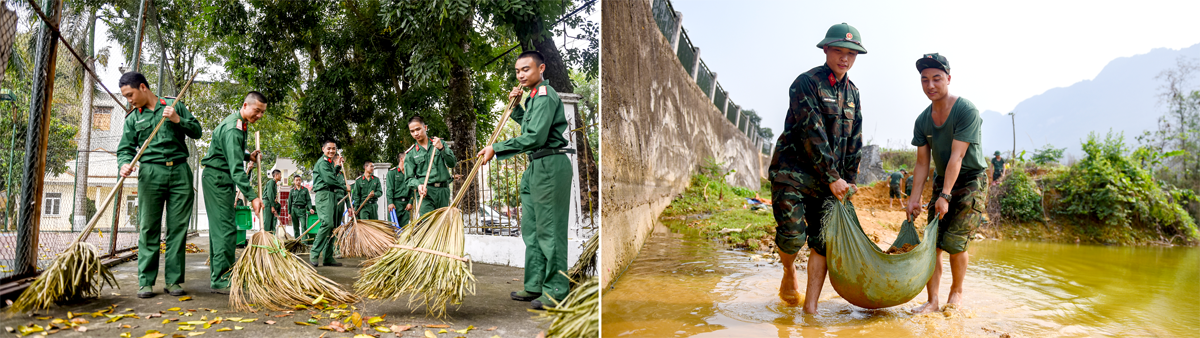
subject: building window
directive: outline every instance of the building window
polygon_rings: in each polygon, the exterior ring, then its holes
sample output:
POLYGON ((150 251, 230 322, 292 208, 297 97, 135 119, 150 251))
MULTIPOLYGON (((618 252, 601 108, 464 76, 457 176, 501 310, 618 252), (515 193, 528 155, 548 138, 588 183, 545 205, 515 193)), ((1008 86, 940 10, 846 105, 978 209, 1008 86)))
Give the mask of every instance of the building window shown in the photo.
POLYGON ((111 118, 112 107, 94 107, 92 119, 93 127, 94 130, 101 130, 105 131, 110 130, 110 126, 111 118))
POLYGON ((49 216, 59 216, 61 213, 61 193, 45 193, 44 207, 43 214, 49 216))

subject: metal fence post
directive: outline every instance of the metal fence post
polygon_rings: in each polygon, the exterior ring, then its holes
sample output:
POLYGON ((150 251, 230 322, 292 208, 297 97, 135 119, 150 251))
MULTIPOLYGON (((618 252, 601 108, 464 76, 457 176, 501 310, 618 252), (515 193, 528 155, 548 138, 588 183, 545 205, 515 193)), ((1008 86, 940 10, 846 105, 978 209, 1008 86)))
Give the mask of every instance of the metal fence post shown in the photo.
POLYGON ((52 102, 58 46, 58 35, 50 29, 50 25, 57 26, 61 12, 61 3, 57 0, 44 0, 43 7, 48 11, 47 16, 52 22, 42 22, 36 37, 37 40, 28 125, 27 129, 21 195, 20 221, 17 226, 16 258, 14 262, 14 274, 20 276, 30 276, 37 272, 37 249, 42 201, 42 196, 51 113, 49 108, 52 102))
POLYGON ((710 98, 715 98, 715 96, 717 85, 717 73, 715 72, 711 72, 712 76, 712 84, 708 94, 710 98))

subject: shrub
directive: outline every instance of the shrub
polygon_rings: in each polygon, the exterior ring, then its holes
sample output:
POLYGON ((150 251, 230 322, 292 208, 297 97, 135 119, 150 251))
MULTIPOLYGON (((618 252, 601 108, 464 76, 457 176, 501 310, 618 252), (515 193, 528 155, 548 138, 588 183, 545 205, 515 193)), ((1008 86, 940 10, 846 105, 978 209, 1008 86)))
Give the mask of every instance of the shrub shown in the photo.
POLYGON ((1043 196, 1034 181, 1024 170, 1014 170, 1012 174, 1005 180, 1001 187, 1000 203, 1001 207, 1001 215, 1008 218, 1023 222, 1043 220, 1044 212, 1042 205, 1043 196))

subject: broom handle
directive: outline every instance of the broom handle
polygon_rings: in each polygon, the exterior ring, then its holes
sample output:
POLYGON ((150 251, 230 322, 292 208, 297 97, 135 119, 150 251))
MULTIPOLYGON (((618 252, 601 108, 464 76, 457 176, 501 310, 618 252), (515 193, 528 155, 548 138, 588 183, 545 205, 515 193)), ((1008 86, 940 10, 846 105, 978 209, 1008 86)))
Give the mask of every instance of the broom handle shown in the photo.
MULTIPOLYGON (((511 100, 488 141, 488 147, 494 144, 503 128, 516 104, 518 98, 522 98, 524 95, 522 90, 522 94, 511 100)), ((464 196, 469 187, 473 181, 480 167, 482 162, 478 160, 478 155, 471 171, 464 179, 463 183, 457 195, 450 205, 451 206, 457 205, 464 196)))
MULTIPOLYGON (((139 160, 147 149, 151 141, 153 140, 160 128, 167 119, 166 117, 162 117, 150 134, 131 162, 131 166, 136 166, 139 160)), ((94 228, 100 218, 101 213, 96 213, 89 222, 87 226, 75 240, 71 245, 72 246, 86 239, 94 228)), ((106 209, 122 186, 127 177, 121 176, 102 204, 98 206, 97 210, 104 210, 106 209)), ((173 103, 172 108, 176 107, 192 83, 199 71, 196 71, 182 89, 179 95, 173 103)))
MULTIPOLYGON (((354 207, 352 198, 349 201, 351 211, 352 210, 356 211, 350 214, 350 218, 352 222, 357 222, 357 211, 354 207)), ((349 182, 348 173, 345 167, 344 157, 343 159, 343 168, 342 168, 344 180, 349 182)), ((350 191, 347 191, 346 199, 350 197, 350 191)))
MULTIPOLYGON (((317 222, 316 222, 308 228, 303 231, 302 234, 306 234, 310 231, 320 223, 320 222, 319 218, 317 222)), ((348 196, 347 194, 347 196, 338 201, 338 203, 342 203, 341 202, 346 200, 348 196)), ((297 234, 297 238, 298 238, 302 235, 301 234, 297 234)))
MULTIPOLYGON (((427 186, 433 163, 436 157, 437 148, 432 145, 432 141, 430 141, 430 145, 431 151, 430 160, 427 167, 427 170, 423 185, 426 186, 426 196, 428 193, 428 186, 427 186)), ((419 198, 413 211, 419 214, 420 207, 423 201, 424 195, 420 195, 419 198)))
MULTIPOLYGON (((259 130, 255 132, 256 139, 255 146, 256 144, 256 149, 259 153, 257 157, 254 159, 256 164, 255 168, 257 172, 257 179, 258 183, 257 190, 259 197, 264 200, 265 205, 265 198, 263 195, 262 167, 261 158, 261 135, 259 130)), ((260 231, 265 223, 265 219, 260 219, 260 231)))

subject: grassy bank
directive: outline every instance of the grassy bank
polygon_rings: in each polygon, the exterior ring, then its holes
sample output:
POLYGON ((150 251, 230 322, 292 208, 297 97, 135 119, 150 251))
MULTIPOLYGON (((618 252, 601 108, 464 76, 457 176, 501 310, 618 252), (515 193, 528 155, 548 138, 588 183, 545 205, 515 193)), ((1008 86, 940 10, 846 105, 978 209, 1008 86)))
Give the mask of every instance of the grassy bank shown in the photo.
POLYGON ((757 191, 728 185, 724 179, 731 173, 722 169, 720 164, 710 162, 693 175, 689 187, 680 195, 673 200, 660 216, 660 220, 674 231, 681 232, 694 232, 724 243, 729 246, 754 250, 766 249, 771 245, 774 232, 774 222, 770 206, 757 209, 751 208, 747 202, 747 198, 760 197, 770 199, 769 185, 764 182, 757 191))

